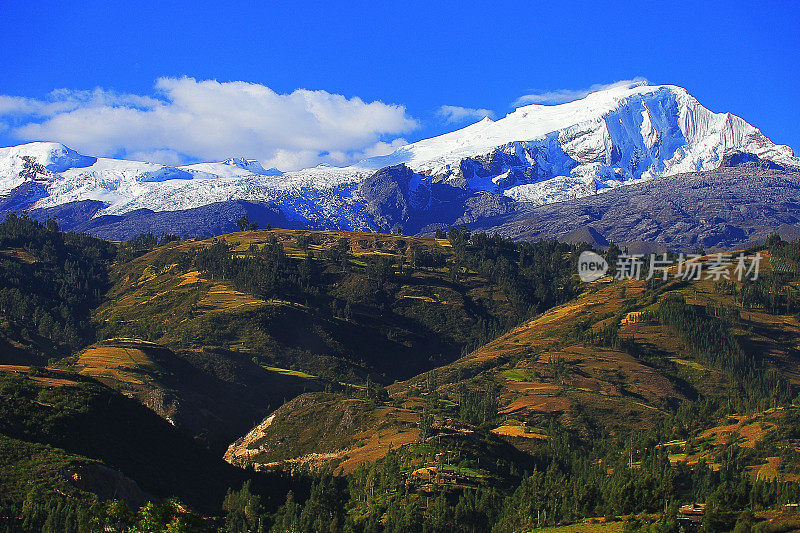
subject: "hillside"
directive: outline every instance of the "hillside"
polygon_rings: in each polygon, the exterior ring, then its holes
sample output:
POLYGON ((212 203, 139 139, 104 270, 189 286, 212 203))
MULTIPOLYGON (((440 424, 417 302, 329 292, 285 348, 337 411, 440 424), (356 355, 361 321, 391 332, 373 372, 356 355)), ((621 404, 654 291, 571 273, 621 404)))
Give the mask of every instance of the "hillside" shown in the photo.
MULTIPOLYGON (((435 530, 523 530, 606 517, 610 520, 637 512, 639 524, 667 523, 677 503, 707 502, 716 530, 732 529, 742 508, 790 521, 778 507, 800 498, 796 395, 800 387, 800 245, 774 236, 745 253, 763 255, 758 281, 678 280, 674 266, 666 280, 577 280, 577 256, 589 246, 546 241, 522 243, 455 228, 431 238, 386 234, 276 229, 247 230, 212 239, 143 236, 114 244, 14 217, 0 226, 0 253, 6 266, 0 290, 13 313, 6 314, 2 340, 13 349, 0 351, 1 508, 12 526, 59 531, 62 524, 115 523, 138 528, 155 512, 161 524, 194 522, 194 530, 246 522, 284 530, 419 530, 426 524, 435 530)), ((622 251, 612 244, 604 254, 611 265, 622 251)), ((716 256, 706 255, 701 262, 709 270, 716 256)))
POLYGON ((204 442, 217 454, 221 453, 229 443, 263 416, 264 412, 305 391, 323 389, 323 383, 302 373, 268 369, 254 363, 249 356, 217 348, 173 351, 163 346, 147 341, 116 338, 95 343, 73 357, 60 361, 59 366, 96 379, 106 385, 136 399, 172 424, 204 442))
MULTIPOLYGON (((256 429, 229 449, 225 459, 264 470, 308 464, 328 464, 344 473, 385 468, 380 457, 400 447, 401 477, 407 483, 423 474, 434 484, 422 484, 415 494, 453 494, 447 487, 455 474, 458 486, 498 486, 513 473, 534 468, 547 475, 534 490, 531 477, 518 488, 513 500, 558 486, 557 476, 566 476, 584 510, 576 510, 569 501, 545 500, 555 522, 648 507, 655 511, 674 498, 714 499, 722 510, 748 497, 754 506, 764 505, 766 484, 777 483, 783 496, 797 493, 800 479, 795 422, 800 410, 792 401, 799 384, 797 247, 771 238, 758 283, 671 280, 667 282, 601 281, 584 286, 584 292, 572 301, 548 310, 452 363, 389 387, 384 395, 337 397, 308 393, 276 410, 256 429), (508 444, 531 455, 505 455, 509 462, 503 475, 490 471, 486 447, 477 453, 471 443, 484 440, 492 450, 508 444), (641 484, 653 500, 619 500, 617 483, 641 484), (615 465, 605 480, 583 462, 592 459, 615 465), (724 471, 745 485, 726 495, 724 471), (449 470, 440 457, 453 458, 464 470, 449 470), (786 300, 770 300, 770 287, 780 287, 786 300), (588 492, 584 483, 598 487, 588 492)), ((537 511, 528 504, 507 506, 501 524, 535 524, 537 511)), ((720 525, 736 518, 722 513, 720 525)), ((382 507, 390 514, 393 496, 382 507)))
POLYGON ((46 364, 48 359, 66 355, 94 338, 94 329, 90 319, 91 311, 99 302, 108 282, 106 266, 114 254, 114 247, 110 243, 86 235, 60 232, 58 226, 51 221, 45 226, 11 214, 0 225, 0 351, 0 363, 23 364, 46 364))
POLYGON ((148 499, 161 498, 179 494, 185 502, 209 512, 218 505, 228 487, 239 484, 245 479, 241 472, 229 467, 187 435, 181 432, 140 404, 90 379, 74 374, 48 369, 1 365, 0 373, 0 437, 7 452, 3 454, 2 468, 4 472, 3 505, 18 504, 34 497, 29 492, 40 489, 57 498, 59 486, 67 486, 70 493, 83 492, 90 503, 94 493, 104 498, 122 498, 132 505, 140 505, 148 499), (18 456, 26 457, 27 450, 43 455, 32 472, 21 471, 18 456), (21 475, 39 479, 27 487, 17 479, 21 475), (50 478, 43 474, 50 470, 50 478))
POLYGON ((570 242, 588 242, 600 247, 606 247, 610 241, 645 253, 652 250, 693 252, 701 248, 708 251, 725 251, 763 243, 770 234, 778 232, 786 239, 796 239, 800 233, 800 211, 796 200, 800 183, 800 173, 773 169, 763 163, 750 162, 739 166, 729 166, 705 172, 694 172, 659 178, 619 188, 595 195, 550 205, 535 206, 525 205, 511 212, 479 220, 464 220, 472 231, 493 231, 518 240, 556 238, 570 242))
MULTIPOLYGON (((460 267, 450 240, 339 232, 309 232, 276 229, 227 235, 225 239, 130 243, 123 246, 110 270, 111 287, 93 315, 101 341, 60 362, 59 366, 91 376, 141 402, 220 452, 271 410, 304 392, 313 390, 358 391, 371 382, 387 384, 456 359, 460 354, 520 320, 531 306, 550 306, 548 298, 562 298, 551 289, 532 294, 517 294, 510 279, 498 279, 488 263, 483 273, 460 267)), ((538 246, 546 255, 556 244, 538 246)), ((535 282, 545 284, 544 275, 535 282)))
POLYGON ((111 272, 112 284, 105 302, 93 313, 103 338, 134 338, 155 342, 176 350, 197 350, 212 346, 249 355, 262 366, 297 370, 329 380, 360 381, 367 377, 385 383, 410 376, 458 357, 465 346, 471 346, 518 319, 529 304, 483 274, 455 271, 450 241, 375 234, 271 230, 227 235, 223 239, 170 242, 136 258, 115 264, 111 272))

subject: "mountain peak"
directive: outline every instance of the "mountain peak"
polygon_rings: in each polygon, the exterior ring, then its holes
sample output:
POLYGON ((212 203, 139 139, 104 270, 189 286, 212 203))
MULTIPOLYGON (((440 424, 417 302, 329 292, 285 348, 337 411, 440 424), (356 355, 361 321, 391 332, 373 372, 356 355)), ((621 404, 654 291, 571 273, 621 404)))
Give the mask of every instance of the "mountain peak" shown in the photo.
POLYGON ((229 165, 248 170, 254 174, 265 175, 280 175, 282 172, 275 168, 265 169, 263 167, 259 161, 254 159, 247 159, 243 157, 231 157, 221 162, 222 164, 229 165))
POLYGON ((198 163, 162 169, 146 164, 104 158, 86 170, 94 161, 58 143, 35 143, 0 149, 0 196, 27 181, 29 176, 49 180, 45 196, 36 200, 36 208, 94 199, 108 204, 102 214, 119 214, 145 208, 154 211, 191 209, 217 202, 243 200, 276 202, 292 220, 343 228, 376 229, 375 221, 364 217, 358 186, 382 168, 403 164, 410 170, 407 188, 413 202, 432 208, 435 194, 464 195, 490 193, 522 202, 541 204, 594 195, 624 185, 656 177, 715 169, 726 163, 725 156, 735 151, 758 157, 730 156, 727 164, 767 160, 790 170, 800 166, 790 147, 777 145, 740 117, 727 113, 715 113, 704 107, 683 88, 672 85, 652 85, 640 81, 607 86, 578 100, 560 104, 523 106, 496 121, 487 117, 464 128, 403 146, 388 155, 366 159, 350 167, 321 166, 288 173, 264 168, 259 161, 236 156, 216 163, 198 163), (38 166, 21 156, 33 157, 38 166))
POLYGON ((15 146, 0 148, 0 160, 27 157, 32 158, 51 172, 62 172, 70 168, 81 168, 93 165, 98 158, 82 155, 61 143, 53 142, 41 142, 37 141, 15 146))
POLYGON ((234 165, 243 168, 245 168, 253 163, 259 164, 256 160, 250 160, 243 157, 230 157, 221 162, 230 165, 234 165))
POLYGON ((420 174, 458 182, 465 180, 468 187, 512 194, 518 200, 534 199, 529 193, 546 185, 552 191, 544 196, 548 198, 567 187, 569 196, 583 196, 632 181, 660 176, 718 168, 727 152, 734 150, 750 153, 788 167, 800 166, 789 147, 774 144, 757 129, 737 116, 726 113, 714 113, 704 107, 682 87, 671 85, 650 85, 645 80, 611 85, 587 95, 581 99, 554 105, 533 104, 520 107, 497 121, 483 120, 458 130, 404 146, 393 154, 358 164, 366 168, 374 168, 376 163, 405 164, 420 174), (504 179, 502 188, 492 179, 512 169, 518 181, 504 179), (526 190, 508 191, 518 186, 525 186, 526 190))

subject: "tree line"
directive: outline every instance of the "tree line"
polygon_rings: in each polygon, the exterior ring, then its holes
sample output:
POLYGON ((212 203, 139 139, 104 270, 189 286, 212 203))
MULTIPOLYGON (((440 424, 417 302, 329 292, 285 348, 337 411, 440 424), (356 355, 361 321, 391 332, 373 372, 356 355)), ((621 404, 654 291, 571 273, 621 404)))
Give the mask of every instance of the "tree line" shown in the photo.
POLYGON ((24 216, 18 216, 12 213, 0 225, 0 276, 0 312, 10 324, 11 328, 30 338, 41 337, 60 347, 62 353, 76 349, 94 340, 94 329, 90 321, 91 310, 98 305, 108 285, 108 265, 115 255, 115 247, 109 242, 84 234, 60 232, 57 224, 52 219, 43 224, 24 216))

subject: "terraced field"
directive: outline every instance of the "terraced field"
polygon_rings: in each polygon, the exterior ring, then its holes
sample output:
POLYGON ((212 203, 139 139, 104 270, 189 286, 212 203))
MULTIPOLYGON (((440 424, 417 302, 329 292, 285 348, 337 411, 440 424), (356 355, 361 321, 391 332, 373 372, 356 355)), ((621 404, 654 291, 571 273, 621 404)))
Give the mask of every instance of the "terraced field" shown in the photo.
MULTIPOLYGON (((287 519, 297 508, 284 504, 289 487, 282 484, 276 500, 272 488, 255 488, 255 480, 290 483, 298 504, 317 513, 316 498, 339 502, 337 525, 351 519, 354 531, 381 529, 379 524, 445 516, 524 531, 536 524, 574 524, 541 531, 628 531, 620 516, 636 515, 646 522, 679 500, 728 502, 740 513, 744 505, 772 506, 771 512, 800 494, 800 294, 792 274, 800 244, 765 244, 762 285, 701 281, 613 281, 580 284, 574 275, 574 259, 582 248, 558 243, 514 243, 452 229, 450 241, 397 235, 277 230, 243 232, 210 240, 92 244, 109 249, 101 263, 86 262, 84 273, 99 272, 93 279, 92 300, 66 293, 56 306, 85 302, 80 321, 46 319, 45 305, 37 307, 35 328, 25 322, 26 305, 16 306, 17 293, 3 293, 5 309, 16 310, 0 319, 0 349, 9 351, 0 369, 1 446, 21 457, 40 442, 108 462, 162 494, 185 494, 199 501, 198 482, 162 485, 162 474, 182 460, 180 446, 227 462, 235 482, 215 487, 215 506, 228 488, 246 498, 242 480, 253 479, 255 493, 272 495, 263 501, 267 521, 287 519), (136 435, 148 453, 124 441, 130 412, 160 437, 154 441, 146 431, 136 435), (48 357, 56 339, 64 349, 78 342, 66 357, 48 357), (161 438, 182 443, 163 451, 161 438), (109 441, 104 428, 112 423, 115 429, 109 441), (771 250, 785 258, 773 265, 771 250)), ((10 269, 35 273, 40 260, 17 249, 5 250, 10 269)), ((27 498, 27 477, 14 474, 17 504, 27 498)), ((62 288, 67 268, 54 268, 48 283, 62 288)), ((197 479, 196 464, 178 465, 197 479)), ((39 228, 45 240, 55 236, 51 229, 39 228)))
MULTIPOLYGON (((587 435, 605 436, 650 428, 670 415, 677 406, 700 395, 723 396, 733 384, 729 376, 700 359, 672 329, 648 315, 665 299, 679 293, 699 309, 735 304, 732 297, 716 291, 711 280, 692 283, 671 280, 654 291, 647 289, 644 282, 632 281, 609 283, 602 281, 590 284, 578 298, 535 317, 458 360, 435 370, 438 396, 456 406, 460 389, 485 390, 492 386, 499 387, 499 418, 506 421, 492 426, 491 432, 528 451, 547 439, 544 429, 554 419, 587 435), (614 327, 619 339, 607 345, 594 339, 608 327, 614 327)), ((751 449, 777 429, 781 409, 731 417, 729 424, 707 429, 694 440, 668 443, 671 463, 696 464, 701 459, 714 466, 716 456, 730 443, 751 449)), ((797 369, 796 316, 783 316, 781 330, 775 330, 775 316, 754 310, 742 312, 736 331, 745 342, 759 343, 766 365, 780 369, 797 369)), ((425 394, 430 375, 421 375, 388 387, 392 403, 419 414, 427 401, 425 394)), ((363 432, 337 428, 337 449, 354 449, 363 432)), ((272 462, 279 454, 284 461, 292 458, 290 448, 271 448, 265 439, 257 461, 272 462)), ((752 471, 755 480, 777 475, 779 461, 772 459, 752 471)), ((288 429, 305 416, 287 404, 280 413, 288 429)), ((448 409, 437 410, 435 425, 450 424, 448 409)), ((379 408, 366 415, 377 424, 383 417, 379 408)), ((326 409, 337 409, 341 406, 328 400, 326 409)), ((783 374, 796 381, 795 370, 783 374)), ((382 424, 399 428, 390 418, 382 424)), ((770 269, 768 256, 764 268, 770 269)))
MULTIPOLYGON (((308 294, 285 292, 260 298, 225 278, 200 271, 193 262, 198 253, 213 246, 218 239, 166 243, 154 251, 115 266, 112 272, 113 285, 104 303, 93 313, 104 338, 139 338, 177 350, 214 346, 251 355, 264 367, 284 368, 327 377, 333 381, 358 382, 370 373, 373 379, 391 381, 396 377, 408 377, 440 361, 455 359, 465 343, 474 343, 487 322, 506 320, 513 311, 508 295, 473 272, 463 272, 458 283, 451 281, 448 269, 440 266, 410 268, 414 254, 431 253, 443 260, 452 254, 448 240, 338 231, 311 232, 279 229, 264 231, 241 232, 222 237, 229 246, 233 257, 243 258, 278 243, 290 261, 314 260, 318 285, 308 294), (369 270, 371 262, 380 257, 407 274, 393 276, 379 289, 369 270), (332 248, 344 246, 348 253, 345 263, 325 259, 332 248)), ((127 379, 135 381, 133 374, 127 371, 127 379)))
POLYGON ((156 365, 141 348, 154 347, 155 343, 133 339, 111 339, 100 344, 89 348, 78 354, 76 363, 74 367, 79 373, 93 377, 107 384, 123 383, 132 390, 139 392, 145 390, 147 384, 151 379, 147 374, 156 369, 156 365))

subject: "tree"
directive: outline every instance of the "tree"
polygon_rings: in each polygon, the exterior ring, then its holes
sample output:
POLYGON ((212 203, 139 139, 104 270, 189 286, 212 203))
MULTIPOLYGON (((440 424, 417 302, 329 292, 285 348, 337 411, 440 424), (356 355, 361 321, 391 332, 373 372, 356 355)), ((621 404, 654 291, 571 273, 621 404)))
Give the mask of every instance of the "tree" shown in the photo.
POLYGON ((430 435, 431 434, 434 422, 434 417, 428 404, 426 402, 420 415, 418 427, 419 427, 418 438, 418 442, 425 442, 430 435))
POLYGON ((237 220, 237 226, 239 230, 240 231, 245 231, 250 227, 250 223, 249 218, 247 215, 243 215, 242 217, 237 220))
POLYGON ((274 523, 272 531, 278 531, 282 532, 289 531, 298 531, 300 528, 300 515, 302 510, 302 506, 294 501, 294 493, 290 490, 287 494, 285 502, 274 517, 274 523))
POLYGON ((167 504, 156 504, 152 502, 148 502, 140 508, 138 514, 139 519, 137 525, 140 531, 155 532, 165 529, 170 520, 171 510, 167 504))
POLYGON ((253 494, 250 490, 250 482, 248 479, 242 486, 241 490, 235 491, 229 489, 224 499, 222 507, 225 513, 225 531, 240 533, 245 532, 256 531, 259 522, 260 506, 260 496, 253 494))
POLYGON ((733 533, 749 533, 752 529, 755 524, 755 518, 752 512, 749 509, 742 512, 739 517, 736 523, 733 533))
POLYGON ((46 222, 46 226, 47 230, 51 232, 56 233, 59 231, 59 227, 56 221, 52 219, 48 219, 46 222))

